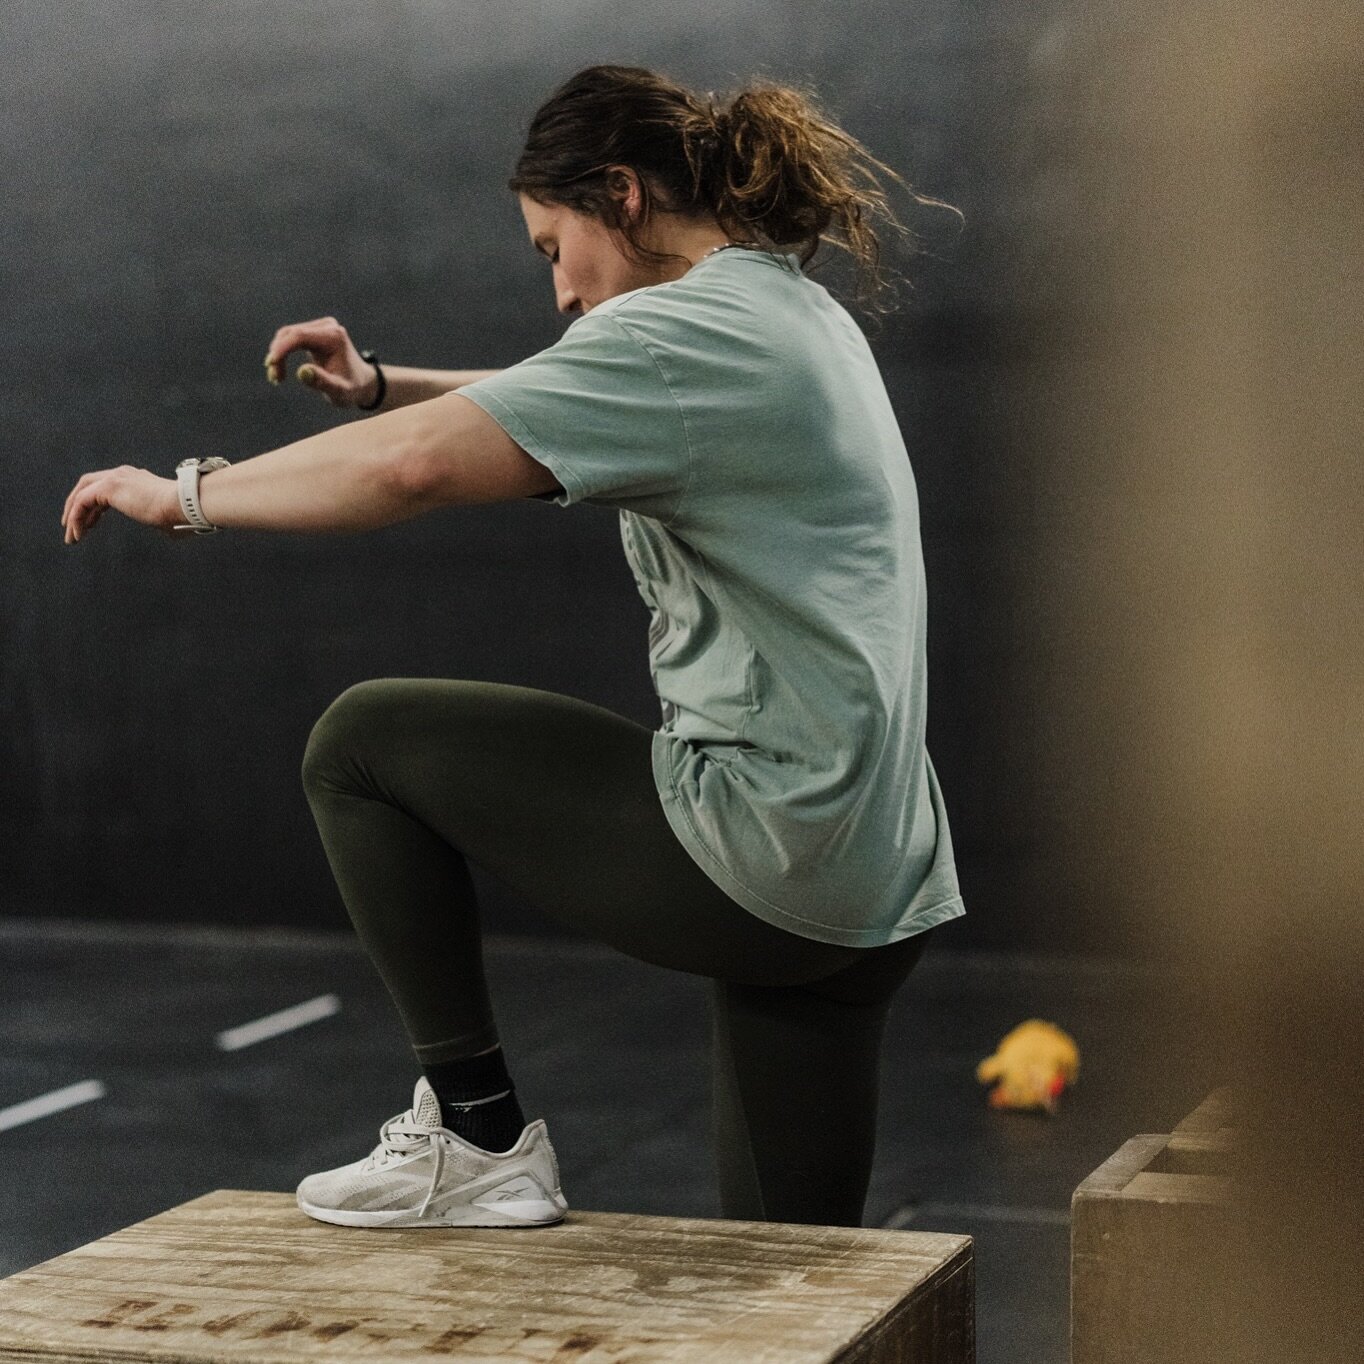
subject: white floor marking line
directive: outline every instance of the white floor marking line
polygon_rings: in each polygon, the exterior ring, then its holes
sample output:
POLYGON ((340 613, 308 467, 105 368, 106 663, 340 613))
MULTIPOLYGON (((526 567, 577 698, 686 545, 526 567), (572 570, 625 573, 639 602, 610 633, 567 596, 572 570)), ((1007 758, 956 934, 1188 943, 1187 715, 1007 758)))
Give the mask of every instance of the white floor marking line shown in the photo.
POLYGON ((0 1111, 0 1131, 4 1131, 47 1116, 77 1105, 105 1097, 106 1088, 99 1080, 86 1080, 8 1107, 0 1111))
POLYGON ((226 1051, 236 1050, 330 1016, 340 1011, 340 1001, 335 994, 326 994, 245 1024, 220 1032, 216 1039, 219 1048, 226 1051))

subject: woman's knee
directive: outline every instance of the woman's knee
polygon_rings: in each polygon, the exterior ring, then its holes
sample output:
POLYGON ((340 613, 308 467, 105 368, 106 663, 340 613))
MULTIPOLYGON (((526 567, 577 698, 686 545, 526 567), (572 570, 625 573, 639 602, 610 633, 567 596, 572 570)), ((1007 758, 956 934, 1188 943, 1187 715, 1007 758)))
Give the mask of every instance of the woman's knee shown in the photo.
POLYGON ((338 763, 356 756, 382 732, 385 721, 398 699, 396 684, 402 679, 368 679, 352 685, 334 699, 313 725, 306 743, 301 766, 304 789, 312 787, 328 773, 335 771, 338 763))

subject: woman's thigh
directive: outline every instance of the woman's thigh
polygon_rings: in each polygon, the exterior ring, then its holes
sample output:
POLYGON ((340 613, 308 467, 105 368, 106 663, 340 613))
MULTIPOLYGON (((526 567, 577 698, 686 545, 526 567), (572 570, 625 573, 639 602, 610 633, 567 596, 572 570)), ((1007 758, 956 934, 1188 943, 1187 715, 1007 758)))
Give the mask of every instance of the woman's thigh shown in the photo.
POLYGON ((605 708, 576 698, 532 688, 474 680, 399 678, 361 682, 338 697, 314 728, 304 766, 322 754, 333 771, 339 762, 353 785, 407 812, 533 907, 574 930, 649 963, 738 983, 778 986, 847 978, 852 995, 893 991, 914 953, 908 946, 862 949, 813 941, 764 922, 730 899, 696 864, 667 824, 654 783, 651 759, 652 731, 605 708))

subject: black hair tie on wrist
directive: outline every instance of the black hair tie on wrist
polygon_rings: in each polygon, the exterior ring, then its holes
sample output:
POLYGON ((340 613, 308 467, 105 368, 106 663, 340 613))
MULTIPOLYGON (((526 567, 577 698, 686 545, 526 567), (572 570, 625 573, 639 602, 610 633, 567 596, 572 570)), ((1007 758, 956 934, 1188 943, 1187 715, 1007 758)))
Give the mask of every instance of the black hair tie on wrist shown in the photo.
POLYGON ((382 403, 386 394, 386 380, 377 356, 373 350, 360 351, 361 358, 375 367, 378 378, 378 387, 375 400, 370 404, 357 404, 357 410, 372 411, 378 408, 382 403))

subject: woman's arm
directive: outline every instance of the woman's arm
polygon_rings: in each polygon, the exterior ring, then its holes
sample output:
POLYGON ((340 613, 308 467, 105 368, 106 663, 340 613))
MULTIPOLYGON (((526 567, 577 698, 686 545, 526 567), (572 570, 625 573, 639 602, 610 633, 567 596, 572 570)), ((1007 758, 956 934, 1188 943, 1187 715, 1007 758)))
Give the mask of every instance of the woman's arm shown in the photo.
MULTIPOLYGON (((440 370, 395 366, 381 360, 386 383, 385 401, 374 411, 384 412, 454 392, 465 385, 500 372, 496 370, 440 370)), ((364 405, 372 403, 377 391, 378 379, 376 373, 367 384, 359 398, 359 404, 364 405)))
MULTIPOLYGON (((296 380, 324 396, 334 407, 354 409, 372 403, 378 391, 378 375, 375 366, 364 360, 343 326, 332 316, 280 327, 271 341, 264 360, 267 380, 276 384, 284 382, 286 359, 296 351, 304 351, 308 358, 296 371, 296 380)), ((381 360, 387 389, 382 405, 366 412, 386 412, 444 395, 498 370, 434 370, 391 365, 381 360)))
POLYGON ((553 474, 519 447, 485 411, 457 394, 448 394, 314 435, 277 450, 200 476, 200 506, 210 522, 219 526, 298 531, 368 530, 405 520, 442 505, 465 505, 529 497, 559 486, 553 474))
MULTIPOLYGON (((480 406, 454 392, 338 427, 200 476, 199 506, 210 523, 221 527, 300 531, 351 531, 387 526, 444 505, 469 505, 535 497, 560 488, 552 472, 521 449, 480 406)), ((67 543, 80 539, 108 507, 168 533, 183 520, 175 480, 127 465, 85 474, 68 495, 62 518, 67 543)))

